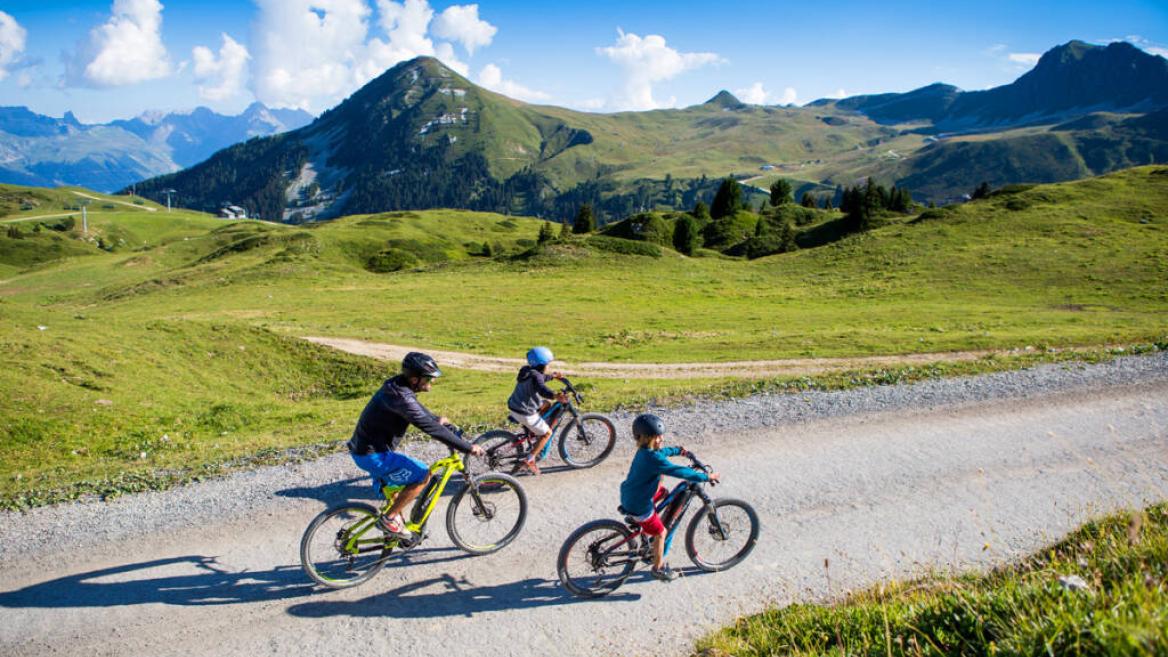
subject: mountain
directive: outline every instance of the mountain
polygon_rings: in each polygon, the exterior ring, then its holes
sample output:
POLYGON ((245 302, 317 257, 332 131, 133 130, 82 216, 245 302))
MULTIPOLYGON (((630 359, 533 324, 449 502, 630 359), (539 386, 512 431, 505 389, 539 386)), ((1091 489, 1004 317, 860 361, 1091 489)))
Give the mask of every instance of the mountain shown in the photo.
POLYGON ((230 144, 257 136, 266 136, 300 127, 311 121, 311 115, 299 110, 271 110, 256 102, 239 116, 224 116, 202 107, 188 113, 144 114, 134 119, 93 125, 83 124, 69 111, 60 119, 37 114, 24 107, 0 107, 0 182, 39 186, 78 185, 101 191, 113 191, 142 179, 173 171, 196 163, 230 144))
POLYGON ((227 203, 245 206, 251 215, 296 223, 358 213, 449 207, 567 219, 584 203, 591 203, 603 222, 655 207, 690 208, 698 198, 709 202, 720 178, 730 174, 744 181, 750 202, 757 203, 775 177, 792 178, 798 192, 826 193, 869 177, 891 183, 906 182, 921 201, 958 197, 980 182, 1055 182, 1161 160, 1165 146, 1154 109, 1168 107, 1166 62, 1122 43, 1096 47, 1073 41, 1044 54, 1036 68, 1009 85, 982 92, 962 92, 951 85, 935 84, 911 92, 820 101, 803 108, 747 105, 724 90, 703 104, 680 109, 595 114, 520 102, 478 87, 432 58, 418 58, 393 67, 306 127, 276 136, 239 143, 186 170, 141 183, 137 190, 159 199, 161 190, 174 188, 183 206, 214 212, 227 203), (1068 129, 1068 122, 1108 109, 1109 117, 1068 129), (1124 121, 1146 115, 1155 126, 1141 130, 1124 121))
POLYGON ((230 145, 255 137, 281 133, 304 126, 313 121, 313 116, 302 110, 273 110, 256 101, 238 116, 228 116, 219 114, 205 107, 200 107, 188 113, 173 113, 161 115, 147 113, 133 119, 116 121, 109 124, 134 134, 149 143, 169 148, 173 160, 181 167, 188 167, 206 159, 214 153, 230 145))
POLYGON ((952 86, 938 83, 905 93, 857 96, 835 101, 815 101, 818 108, 830 105, 859 112, 879 122, 892 124, 916 121, 931 121, 937 131, 992 126, 999 127, 1094 111, 1144 112, 1168 106, 1168 59, 1147 53, 1126 42, 1115 42, 1103 47, 1072 40, 1045 53, 1033 69, 1010 84, 983 91, 963 92, 952 86))

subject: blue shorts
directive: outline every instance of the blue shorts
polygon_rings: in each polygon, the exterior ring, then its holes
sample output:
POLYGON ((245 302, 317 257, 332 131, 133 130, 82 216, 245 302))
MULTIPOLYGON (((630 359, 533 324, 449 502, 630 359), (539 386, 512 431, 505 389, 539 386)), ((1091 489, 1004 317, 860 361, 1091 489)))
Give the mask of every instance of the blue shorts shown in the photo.
POLYGON ((370 474, 375 491, 379 494, 384 486, 407 486, 424 481, 429 473, 428 465, 407 455, 392 451, 376 452, 366 455, 351 454, 352 459, 358 467, 370 474))

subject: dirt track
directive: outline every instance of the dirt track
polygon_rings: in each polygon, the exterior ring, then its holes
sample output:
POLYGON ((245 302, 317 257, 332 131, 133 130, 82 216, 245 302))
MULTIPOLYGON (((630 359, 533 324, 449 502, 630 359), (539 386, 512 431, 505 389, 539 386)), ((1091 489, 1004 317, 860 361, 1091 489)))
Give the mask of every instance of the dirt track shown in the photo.
MULTIPOLYGON (((570 376, 584 376, 592 378, 662 379, 740 377, 795 376, 854 370, 865 368, 919 366, 932 363, 973 361, 993 355, 1007 355, 1027 352, 985 350, 848 358, 822 358, 691 363, 612 363, 556 361, 556 367, 570 376)), ((440 364, 458 369, 492 372, 513 372, 525 361, 517 358, 505 358, 371 342, 353 339, 309 336, 303 339, 350 353, 390 361, 399 361, 409 351, 423 351, 433 356, 440 364)))
MULTIPOLYGON (((611 459, 592 470, 550 472, 523 480, 532 504, 528 525, 515 544, 494 555, 471 559, 452 547, 440 524, 432 524, 430 541, 361 587, 343 592, 312 589, 298 565, 297 540, 311 516, 338 500, 370 497, 370 488, 345 456, 249 473, 168 492, 0 517, 0 542, 23 549, 6 553, 0 587, 0 655, 213 655, 346 656, 355 654, 468 655, 685 655, 699 635, 771 603, 820 600, 891 577, 910 577, 934 569, 983 567, 1008 561, 1044 546, 1093 515, 1168 499, 1168 381, 1162 376, 1140 383, 914 411, 857 416, 751 431, 689 436, 685 443, 721 471, 725 482, 713 494, 748 499, 762 516, 759 546, 746 563, 718 575, 687 571, 679 581, 661 585, 640 572, 615 595, 596 601, 575 600, 555 582, 554 556, 566 534, 589 519, 612 515, 631 451, 627 436, 611 459)), ((685 552, 675 545, 673 565, 686 566, 685 552)))

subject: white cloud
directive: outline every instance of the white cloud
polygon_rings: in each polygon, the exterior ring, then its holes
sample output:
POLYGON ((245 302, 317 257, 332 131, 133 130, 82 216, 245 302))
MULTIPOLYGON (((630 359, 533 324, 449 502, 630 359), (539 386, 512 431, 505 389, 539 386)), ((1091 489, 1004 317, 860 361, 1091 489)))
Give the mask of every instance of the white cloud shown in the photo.
POLYGON ((796 89, 792 87, 786 87, 782 95, 778 100, 778 104, 785 105, 796 104, 798 100, 796 89))
MULTIPOLYGON (((311 111, 320 111, 333 105, 394 65, 419 56, 434 56, 461 75, 469 75, 469 67, 455 56, 453 45, 446 40, 434 41, 437 20, 427 0, 376 0, 376 24, 370 25, 373 10, 368 0, 256 0, 259 9, 252 77, 256 97, 267 105, 279 107, 297 107, 311 111)), ((460 10, 451 15, 462 17, 458 39, 469 52, 483 44, 480 32, 477 37, 464 17, 471 16, 478 20, 476 5, 447 8, 460 10)), ((448 36, 455 32, 443 31, 448 36)))
POLYGON ((737 97, 744 102, 749 104, 762 105, 766 103, 771 94, 765 90, 762 82, 756 82, 748 88, 744 89, 739 89, 734 92, 737 97))
POLYGON ((511 80, 504 79, 501 69, 496 64, 488 64, 480 71, 477 82, 481 86, 509 97, 529 102, 549 101, 550 96, 546 93, 530 89, 511 80))
POLYGON ((435 37, 449 41, 461 43, 471 56, 477 48, 488 46, 497 32, 497 27, 479 18, 477 4, 459 6, 455 5, 444 10, 433 22, 432 30, 435 37))
POLYGON ((222 33, 222 45, 217 56, 208 48, 199 45, 193 49, 194 75, 199 84, 198 91, 201 98, 211 101, 221 101, 235 97, 243 90, 246 77, 246 69, 250 56, 248 50, 225 33, 222 33))
POLYGON ((1009 53, 1008 58, 1011 62, 1022 65, 1032 67, 1037 64, 1041 57, 1041 53, 1009 53))
POLYGON ((848 93, 842 88, 838 88, 833 94, 829 94, 826 98, 837 99, 842 99, 848 97, 848 93))
POLYGON ((613 104, 616 109, 646 110, 662 107, 652 96, 654 83, 671 79, 684 72, 706 65, 725 61, 715 53, 681 53, 666 45, 665 37, 658 35, 649 35, 643 38, 635 34, 618 29, 618 39, 613 46, 597 48, 596 52, 617 64, 624 70, 624 85, 613 104))
POLYGON ((118 86, 129 85, 169 76, 172 70, 168 54, 161 38, 161 29, 163 5, 157 0, 113 0, 110 18, 103 24, 90 31, 88 45, 79 51, 79 60, 74 63, 74 73, 71 77, 74 83, 86 83, 96 86, 118 86))
POLYGON ((1145 48, 1145 51, 1150 54, 1168 58, 1168 48, 1164 48, 1151 46, 1145 48))
POLYGON ((0 80, 7 78, 9 66, 15 63, 18 57, 25 47, 27 32, 12 16, 0 10, 0 80))

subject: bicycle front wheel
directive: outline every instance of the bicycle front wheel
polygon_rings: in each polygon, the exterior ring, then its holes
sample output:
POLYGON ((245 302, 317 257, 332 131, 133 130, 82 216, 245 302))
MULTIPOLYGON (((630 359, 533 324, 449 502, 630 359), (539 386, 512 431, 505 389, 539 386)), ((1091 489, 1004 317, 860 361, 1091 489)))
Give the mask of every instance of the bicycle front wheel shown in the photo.
POLYGON ((608 518, 587 523, 573 532, 564 543, 557 558, 557 569, 560 581, 568 591, 580 597, 600 597, 608 594, 620 587, 629 577, 642 556, 639 544, 634 544, 631 530, 623 523, 608 518))
POLYGON ((384 565, 390 550, 383 532, 376 526, 378 511, 368 504, 351 503, 324 511, 311 522, 301 539, 300 554, 302 567, 312 580, 324 586, 337 589, 356 586, 373 577, 384 565))
POLYGON ((725 570, 743 561, 755 547, 759 534, 759 520, 755 511, 747 502, 732 498, 721 498, 714 501, 700 510, 691 521, 686 532, 686 549, 689 557, 697 567, 706 572, 715 572, 725 570))
POLYGON ((596 465, 609 456, 615 445, 616 435, 615 426, 609 418, 598 414, 584 414, 565 427, 559 442, 559 453, 564 462, 574 468, 588 468, 596 465))
POLYGON ((519 482, 506 474, 491 472, 474 477, 454 496, 447 510, 446 523, 448 532, 455 545, 471 554, 488 554, 502 549, 517 537, 525 524, 527 512, 527 500, 525 492, 519 482))

